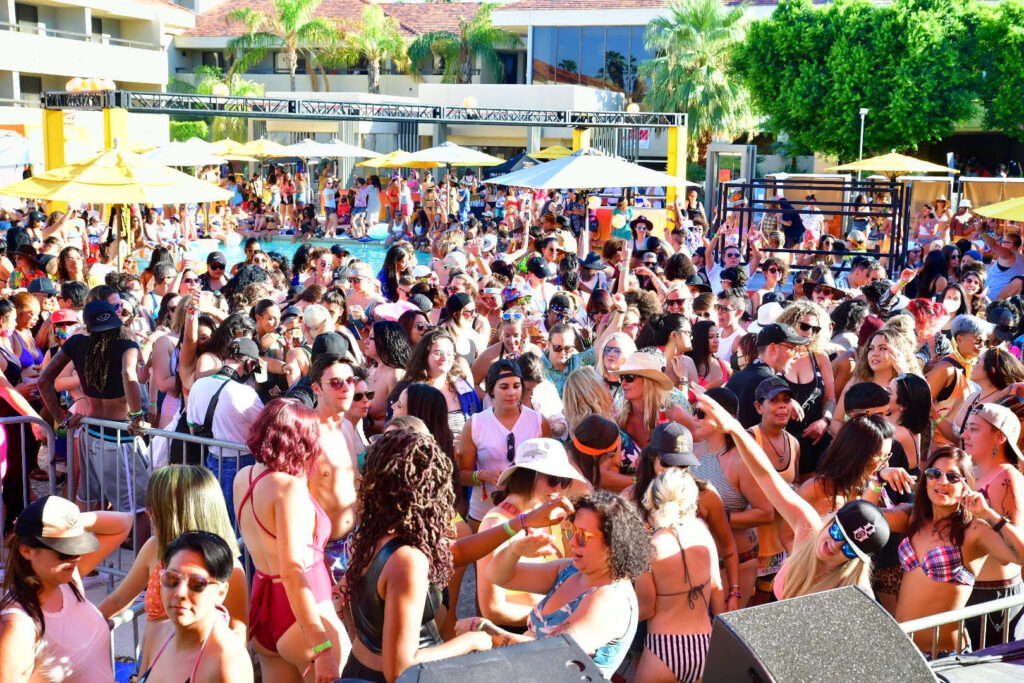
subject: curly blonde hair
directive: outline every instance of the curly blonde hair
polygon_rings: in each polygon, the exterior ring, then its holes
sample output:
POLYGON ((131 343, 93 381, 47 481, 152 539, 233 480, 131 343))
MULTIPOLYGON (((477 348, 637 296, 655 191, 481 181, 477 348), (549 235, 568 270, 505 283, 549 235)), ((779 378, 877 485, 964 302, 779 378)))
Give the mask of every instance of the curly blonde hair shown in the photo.
POLYGON ((808 300, 800 300, 792 303, 784 309, 777 318, 776 322, 786 324, 795 328, 806 316, 811 315, 815 317, 820 330, 810 338, 811 340, 807 347, 810 352, 817 353, 822 353, 826 342, 830 339, 832 322, 827 312, 818 304, 808 300))

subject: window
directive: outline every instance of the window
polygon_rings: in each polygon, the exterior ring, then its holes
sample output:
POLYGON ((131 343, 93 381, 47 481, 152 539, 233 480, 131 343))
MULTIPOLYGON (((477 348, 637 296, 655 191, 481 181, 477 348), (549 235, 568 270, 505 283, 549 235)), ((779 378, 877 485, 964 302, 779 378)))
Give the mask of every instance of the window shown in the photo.
POLYGON ((630 27, 615 26, 606 28, 606 46, 604 56, 604 78, 608 87, 615 90, 624 91, 629 69, 630 53, 630 27))
POLYGON ((19 87, 22 99, 34 99, 39 97, 42 92, 42 81, 41 77, 21 75, 19 77, 19 87))
POLYGON ((15 10, 16 22, 20 25, 36 26, 38 23, 38 7, 19 3, 15 3, 15 10))
POLYGON ((579 78, 581 31, 580 27, 561 27, 557 29, 556 78, 556 83, 564 83, 579 84, 579 78))
MULTIPOLYGON (((274 54, 274 73, 289 73, 289 65, 288 54, 285 52, 279 52, 274 54)), ((300 55, 297 60, 296 74, 303 74, 307 73, 305 59, 300 55)))
POLYGON ((225 67, 224 61, 222 53, 213 51, 203 51, 201 54, 202 65, 224 69, 225 67))
POLYGON ((91 17, 91 33, 95 36, 99 37, 103 34, 102 19, 98 17, 91 17))
POLYGON ((639 64, 653 57, 653 52, 647 49, 644 44, 644 35, 646 30, 645 26, 633 26, 631 30, 631 50, 630 71, 627 92, 634 101, 642 100, 646 90, 647 83, 638 76, 637 69, 639 64))
POLYGON ((580 79, 581 85, 600 88, 606 87, 604 79, 605 27, 586 27, 582 29, 580 79))
POLYGON ((556 29, 547 27, 536 27, 533 32, 533 49, 532 82, 539 84, 546 84, 555 82, 554 73, 554 68, 556 52, 556 44, 555 39, 556 29))

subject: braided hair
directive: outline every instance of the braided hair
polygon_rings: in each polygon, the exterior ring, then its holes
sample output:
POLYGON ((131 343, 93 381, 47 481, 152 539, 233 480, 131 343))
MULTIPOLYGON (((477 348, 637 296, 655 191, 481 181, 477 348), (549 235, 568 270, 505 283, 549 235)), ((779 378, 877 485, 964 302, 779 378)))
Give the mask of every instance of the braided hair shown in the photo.
POLYGON ((373 560, 375 546, 380 539, 394 533, 407 544, 421 551, 429 560, 428 577, 431 585, 445 586, 453 573, 453 562, 449 542, 454 529, 452 523, 455 517, 452 460, 443 453, 432 436, 400 431, 387 431, 369 447, 359 493, 359 516, 361 523, 353 533, 352 559, 346 574, 353 579, 346 583, 349 600, 357 600, 363 587, 361 578, 373 560))
MULTIPOLYGON (((99 332, 91 332, 88 337, 88 351, 84 368, 84 382, 100 391, 105 389, 111 366, 121 366, 121 357, 115 358, 113 352, 116 341, 120 339, 130 339, 129 331, 123 325, 112 329, 99 332)), ((115 367, 115 372, 119 372, 119 367, 115 367)))

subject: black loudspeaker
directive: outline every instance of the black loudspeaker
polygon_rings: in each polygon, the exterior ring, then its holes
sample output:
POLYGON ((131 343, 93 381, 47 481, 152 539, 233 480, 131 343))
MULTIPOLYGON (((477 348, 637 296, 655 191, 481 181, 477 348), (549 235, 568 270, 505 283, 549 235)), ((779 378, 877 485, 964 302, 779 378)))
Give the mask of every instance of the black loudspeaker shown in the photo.
POLYGON ((726 682, 778 683, 813 682, 842 683, 847 681, 907 683, 936 680, 921 653, 884 609, 857 587, 847 587, 719 615, 714 622, 703 681, 707 683, 726 682))
POLYGON ((529 642, 422 664, 409 668, 397 679, 396 683, 497 683, 576 683, 606 680, 597 666, 570 636, 564 634, 556 637, 544 638, 529 642))

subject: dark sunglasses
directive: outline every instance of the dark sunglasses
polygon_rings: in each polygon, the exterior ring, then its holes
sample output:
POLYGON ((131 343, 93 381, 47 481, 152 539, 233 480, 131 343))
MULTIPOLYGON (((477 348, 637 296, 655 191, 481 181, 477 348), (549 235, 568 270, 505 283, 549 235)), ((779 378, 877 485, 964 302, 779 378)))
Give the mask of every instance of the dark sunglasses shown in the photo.
POLYGON ((964 477, 957 472, 953 471, 943 472, 936 468, 929 468, 925 470, 925 477, 930 481, 939 481, 944 475, 946 481, 950 484, 957 484, 963 481, 964 477))
POLYGON ((516 446, 514 433, 510 432, 507 437, 507 451, 506 455, 508 463, 513 463, 515 458, 515 452, 516 446))
POLYGON ((666 306, 670 307, 675 306, 681 306, 685 304, 687 300, 678 298, 676 299, 666 299, 666 306))
POLYGON ((570 345, 563 345, 551 344, 550 346, 551 350, 555 353, 561 353, 564 351, 569 350, 574 347, 570 345))
POLYGON ((567 488, 572 484, 572 480, 568 478, 551 475, 546 475, 547 482, 550 487, 563 489, 567 488))
POLYGON ((844 543, 841 547, 843 555, 849 559, 857 559, 857 555, 850 544, 846 542, 841 530, 837 521, 834 521, 832 525, 829 528, 829 535, 833 540, 844 543))
POLYGON ((764 271, 766 273, 778 274, 780 271, 779 269, 774 267, 769 267, 771 268, 765 268, 764 271))
POLYGON ((730 252, 732 253, 727 253, 725 254, 725 258, 738 258, 742 255, 741 254, 737 252, 730 252))
POLYGON ((813 325, 800 321, 798 325, 802 331, 806 332, 811 331, 815 334, 821 333, 822 327, 820 326, 813 325))
POLYGON ((321 380, 320 384, 322 386, 326 383, 332 390, 341 390, 345 385, 352 386, 356 384, 359 380, 354 376, 350 376, 350 377, 343 379, 337 377, 326 380, 321 380))
POLYGON ((733 311, 738 310, 727 305, 719 304, 715 304, 715 310, 723 312, 729 312, 733 311))
POLYGON ((619 377, 622 382, 631 383, 635 381, 639 376, 635 374, 620 374, 619 377))
POLYGON ((428 323, 419 322, 415 324, 415 329, 422 332, 428 330, 433 329, 433 326, 428 323))
POLYGON ((75 558, 81 557, 81 554, 68 554, 57 551, 42 544, 37 542, 38 543, 31 544, 31 547, 50 550, 55 553, 59 560, 63 562, 69 561, 75 558))
POLYGON ((196 576, 185 576, 173 570, 165 569, 160 571, 160 582, 162 586, 171 589, 175 589, 180 585, 183 580, 187 582, 187 587, 190 592, 195 593, 202 593, 209 586, 218 582, 212 579, 196 576))
POLYGON ((366 392, 356 392, 353 396, 353 401, 356 402, 362 401, 364 397, 368 400, 373 400, 375 396, 375 391, 368 391, 366 392))
POLYGON ((199 279, 197 278, 183 278, 182 281, 183 284, 195 284, 199 283, 199 279))
POLYGON ((207 265, 209 270, 223 270, 226 268, 226 264, 222 263, 211 263, 207 265))

